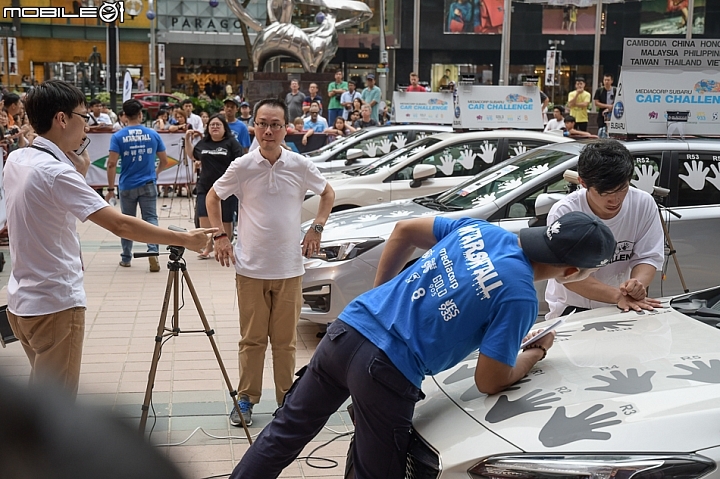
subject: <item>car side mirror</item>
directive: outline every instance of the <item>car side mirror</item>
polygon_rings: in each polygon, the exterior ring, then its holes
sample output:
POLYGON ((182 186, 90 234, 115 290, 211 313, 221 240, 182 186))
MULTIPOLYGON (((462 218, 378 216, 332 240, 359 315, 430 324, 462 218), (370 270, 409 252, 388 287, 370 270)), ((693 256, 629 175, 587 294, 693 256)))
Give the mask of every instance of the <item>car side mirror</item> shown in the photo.
POLYGON ((426 180, 435 176, 437 172, 437 168, 433 165, 421 164, 417 164, 413 169, 413 178, 410 184, 410 188, 416 188, 420 186, 424 180, 426 180))
POLYGON ((529 227, 542 226, 547 226, 547 216, 552 206, 559 201, 565 198, 566 194, 556 193, 542 193, 535 199, 535 217, 529 223, 529 227))
POLYGON ((346 157, 346 164, 350 164, 355 160, 361 158, 365 156, 365 154, 364 150, 356 148, 351 148, 347 150, 346 157))

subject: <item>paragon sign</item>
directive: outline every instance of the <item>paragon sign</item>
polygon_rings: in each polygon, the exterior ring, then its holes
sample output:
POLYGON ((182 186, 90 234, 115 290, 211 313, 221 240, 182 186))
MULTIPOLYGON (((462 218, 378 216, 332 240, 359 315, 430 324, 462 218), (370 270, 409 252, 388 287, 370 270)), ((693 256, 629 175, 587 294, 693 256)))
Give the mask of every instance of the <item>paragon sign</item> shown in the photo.
POLYGON ((122 24, 124 21, 124 2, 105 2, 98 7, 80 7, 75 11, 70 12, 66 11, 65 7, 3 7, 3 18, 46 18, 50 19, 57 18, 97 18, 106 23, 111 23, 117 20, 122 24))

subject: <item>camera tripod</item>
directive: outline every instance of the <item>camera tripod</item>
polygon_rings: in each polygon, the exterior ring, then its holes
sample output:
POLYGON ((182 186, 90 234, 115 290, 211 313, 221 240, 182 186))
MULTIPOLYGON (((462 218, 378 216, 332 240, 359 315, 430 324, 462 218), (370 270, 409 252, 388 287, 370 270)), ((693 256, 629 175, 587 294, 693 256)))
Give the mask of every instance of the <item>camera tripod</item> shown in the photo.
MULTIPOLYGON (((164 339, 173 336, 178 336, 182 333, 203 333, 207 335, 221 371, 235 409, 239 415, 241 423, 250 444, 252 444, 251 436, 241 412, 237 400, 237 392, 232 385, 213 336, 215 332, 210 327, 182 257, 186 248, 175 246, 168 246, 167 248, 170 252, 168 266, 168 278, 157 333, 155 337, 155 345, 144 399, 139 427, 139 433, 144 434, 159 360, 164 339), (179 293, 183 278, 187 284, 202 323, 204 329, 184 331, 180 329, 179 318, 179 293), (173 306, 172 327, 168 328, 166 324, 171 292, 173 296, 173 306)), ((134 257, 158 256, 160 253, 134 253, 134 257)))
MULTIPOLYGON (((187 190, 187 196, 189 200, 188 215, 191 220, 193 220, 195 215, 195 200, 192 193, 193 177, 193 167, 188 160, 185 145, 185 137, 180 142, 180 156, 175 175, 173 186, 178 188, 174 196, 170 198, 170 204, 168 210, 168 217, 170 217, 175 197, 178 195, 184 186, 187 190), (185 183, 179 184, 181 169, 184 173, 185 177, 185 183)), ((182 212, 183 208, 181 207, 180 212, 180 216, 184 216, 182 212)))
MULTIPOLYGON (((669 194, 670 190, 668 189, 655 186, 653 189, 653 196, 656 202, 665 239, 669 250, 669 254, 672 258, 680 280, 684 293, 689 293, 689 289, 688 289, 683 276, 670 235, 666 220, 663 215, 663 211, 666 211, 679 219, 683 217, 676 212, 664 206, 662 202, 669 194)), ((663 271, 663 282, 665 275, 663 271)))

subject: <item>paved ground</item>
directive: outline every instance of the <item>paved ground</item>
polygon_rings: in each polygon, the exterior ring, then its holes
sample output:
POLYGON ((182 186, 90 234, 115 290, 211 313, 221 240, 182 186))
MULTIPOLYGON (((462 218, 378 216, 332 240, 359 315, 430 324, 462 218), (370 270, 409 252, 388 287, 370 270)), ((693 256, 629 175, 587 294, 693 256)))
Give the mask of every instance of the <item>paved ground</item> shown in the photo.
MULTIPOLYGON (((119 268, 120 240, 109 233, 89 222, 78 226, 82 242, 85 267, 85 287, 88 298, 84 352, 78 402, 106 407, 135 427, 139 421, 168 274, 165 268, 159 273, 149 273, 147 259, 134 259, 131 268, 119 268)), ((167 340, 163 347, 153 394, 153 406, 158 418, 149 417, 147 429, 152 443, 178 465, 188 479, 196 479, 230 473, 248 447, 242 429, 229 426, 227 418, 232 403, 206 334, 188 334, 167 340), (211 438, 199 431, 189 436, 199 427, 220 439, 211 438)), ((239 331, 233 270, 223 268, 213 260, 199 260, 194 252, 186 252, 187 268, 220 350, 222 359, 234 385, 238 379, 237 346, 239 331)), ((338 462, 338 466, 326 469, 313 468, 302 460, 296 460, 280 477, 327 478, 342 478, 349 436, 339 438, 315 454, 338 462)), ((250 432, 255 436, 269 421, 274 408, 271 355, 268 349, 265 365, 263 398, 256 407, 250 432)), ((0 349, 0 375, 25 382, 29 373, 27 359, 18 343, 12 343, 5 349, 0 349)), ((188 199, 158 199, 160 226, 176 225, 191 228, 188 199)), ((318 326, 302 320, 298 326, 297 369, 307 364, 316 347, 318 326)), ((344 406, 300 456, 306 456, 311 450, 352 427, 344 406)), ((181 330, 195 330, 203 328, 187 286, 184 290, 184 306, 178 316, 181 330)), ((11 266, 7 248, 2 248, 8 263, 0 274, 3 300, 11 266)), ((135 244, 135 251, 145 251, 145 244, 135 244)), ((315 461, 314 465, 327 466, 331 464, 315 461)), ((168 260, 161 256, 162 266, 168 260)))

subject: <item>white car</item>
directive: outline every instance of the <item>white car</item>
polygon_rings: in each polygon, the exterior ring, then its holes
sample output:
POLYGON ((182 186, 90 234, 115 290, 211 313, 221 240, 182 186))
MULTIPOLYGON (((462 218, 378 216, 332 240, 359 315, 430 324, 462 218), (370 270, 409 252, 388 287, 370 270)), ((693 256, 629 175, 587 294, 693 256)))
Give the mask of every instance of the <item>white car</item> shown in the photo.
MULTIPOLYGON (((459 184, 493 165, 531 149, 553 143, 564 143, 574 141, 558 135, 528 131, 496 130, 466 133, 442 133, 426 137, 397 149, 370 165, 360 169, 327 175, 336 195, 332 212, 434 194, 446 190, 459 184)), ((319 195, 308 194, 303 204, 302 221, 312 220, 318 212, 319 195)))
POLYGON ((705 291, 663 300, 663 307, 653 312, 623 313, 615 308, 602 308, 573 315, 558 329, 556 339, 545 360, 538 363, 525 378, 503 392, 490 396, 480 393, 473 382, 477 356, 471 356, 453 368, 425 380, 421 388, 427 397, 417 404, 413 421, 413 437, 408 453, 407 478, 476 479, 663 479, 720 478, 720 401, 720 286, 705 291))
POLYGON ((439 125, 415 124, 399 124, 376 127, 363 128, 345 137, 328 144, 317 150, 304 154, 313 161, 322 173, 329 173, 362 167, 395 150, 424 137, 443 132, 452 132, 452 127, 439 125))

